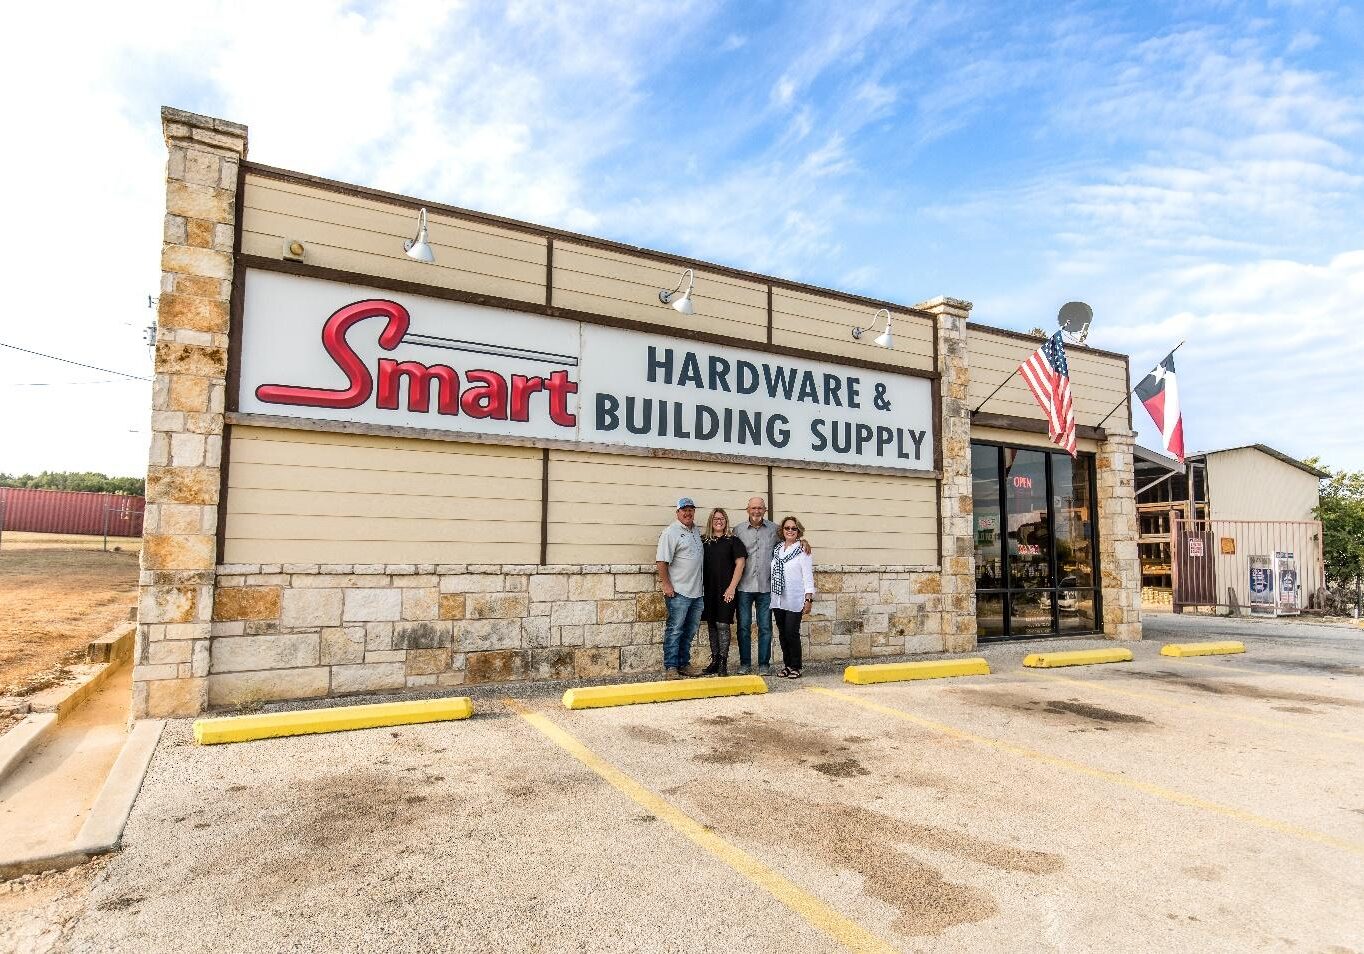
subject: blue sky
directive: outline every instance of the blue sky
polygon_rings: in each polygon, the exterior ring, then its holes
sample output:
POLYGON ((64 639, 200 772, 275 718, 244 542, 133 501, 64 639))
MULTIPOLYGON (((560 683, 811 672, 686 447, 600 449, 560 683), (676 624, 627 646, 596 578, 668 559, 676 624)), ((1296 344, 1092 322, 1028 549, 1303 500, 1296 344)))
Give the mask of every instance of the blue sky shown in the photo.
MULTIPOLYGON (((139 336, 157 287, 163 156, 157 107, 165 103, 247 123, 252 159, 910 304, 942 294, 974 301, 976 321, 1020 329, 1051 325, 1060 303, 1079 298, 1095 307, 1093 345, 1132 354, 1134 382, 1176 342, 1190 450, 1260 442, 1337 467, 1364 468, 1357 421, 1364 408, 1364 159, 1364 10, 1339 3, 1110 5, 717 3, 225 4, 170 2, 33 13, 29 31, 9 33, 0 76, 13 91, 44 77, 41 98, 8 97, 0 111, 33 147, 0 157, 16 189, 0 241, 18 277, 0 340, 138 374, 150 371, 139 336), (47 241, 60 222, 91 251, 54 256, 47 241), (62 37, 59 72, 44 38, 62 37)), ((145 463, 147 388, 0 350, 0 471, 79 468, 138 474, 145 463)), ((1137 408, 1144 443, 1158 439, 1137 408)))

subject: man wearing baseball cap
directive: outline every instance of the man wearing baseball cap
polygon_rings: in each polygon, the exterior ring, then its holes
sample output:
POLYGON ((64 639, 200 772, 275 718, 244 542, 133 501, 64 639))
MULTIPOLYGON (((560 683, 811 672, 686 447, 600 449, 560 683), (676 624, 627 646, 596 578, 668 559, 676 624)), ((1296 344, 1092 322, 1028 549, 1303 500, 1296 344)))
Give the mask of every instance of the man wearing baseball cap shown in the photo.
POLYGON ((664 663, 666 680, 700 675, 690 664, 691 645, 703 611, 703 579, 704 545, 699 531, 695 526, 695 503, 689 496, 677 500, 676 519, 660 533, 656 556, 656 566, 667 609, 667 618, 664 635, 664 663))

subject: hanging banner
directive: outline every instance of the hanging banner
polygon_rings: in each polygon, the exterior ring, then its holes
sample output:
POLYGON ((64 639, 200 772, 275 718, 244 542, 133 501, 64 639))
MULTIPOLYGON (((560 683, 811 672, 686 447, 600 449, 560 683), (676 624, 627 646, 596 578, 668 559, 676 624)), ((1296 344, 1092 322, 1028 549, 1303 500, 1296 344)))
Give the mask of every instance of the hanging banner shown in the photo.
POLYGON ((240 412, 482 435, 493 444, 503 437, 686 451, 787 462, 816 462, 917 471, 933 470, 934 446, 931 381, 927 379, 637 331, 250 269, 245 285, 237 408, 240 412))

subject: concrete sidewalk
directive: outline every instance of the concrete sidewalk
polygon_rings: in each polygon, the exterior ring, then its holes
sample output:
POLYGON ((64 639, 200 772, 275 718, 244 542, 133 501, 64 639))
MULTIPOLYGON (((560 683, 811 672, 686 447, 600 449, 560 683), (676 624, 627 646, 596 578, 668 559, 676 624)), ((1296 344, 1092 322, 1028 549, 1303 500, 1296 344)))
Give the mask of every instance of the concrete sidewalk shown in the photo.
POLYGON ((51 729, 33 753, 0 784, 0 853, 4 859, 55 855, 72 846, 129 735, 129 709, 131 697, 131 666, 124 665, 115 670, 94 695, 51 729))

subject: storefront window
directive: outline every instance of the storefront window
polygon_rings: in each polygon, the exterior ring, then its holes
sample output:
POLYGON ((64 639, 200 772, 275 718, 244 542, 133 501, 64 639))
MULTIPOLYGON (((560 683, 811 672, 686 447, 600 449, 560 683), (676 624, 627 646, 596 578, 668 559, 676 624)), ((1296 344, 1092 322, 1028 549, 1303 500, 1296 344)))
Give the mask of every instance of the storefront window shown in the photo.
POLYGON ((1010 592, 1010 636, 1043 635, 1054 632, 1053 600, 1055 595, 1049 590, 1019 590, 1010 592))
POLYGON ((1051 539, 1048 504, 1047 454, 1043 452, 1004 448, 1004 489, 1007 501, 1009 588, 1042 588, 1052 586, 1051 567, 1051 539))
POLYGON ((1089 588, 1094 585, 1091 546, 1091 524, 1092 505, 1088 457, 1072 459, 1065 455, 1053 455, 1052 468, 1052 490, 1059 587, 1089 588))
MULTIPOLYGON (((973 487, 973 521, 977 589, 992 590, 1004 587, 1000 541, 1001 537, 1001 515, 999 493, 999 448, 992 446, 972 445, 973 487)), ((1002 621, 1002 605, 998 612, 1002 621)))
POLYGON ((982 639, 1093 632, 1098 625, 1092 457, 973 443, 973 520, 977 591, 977 633, 982 639))

